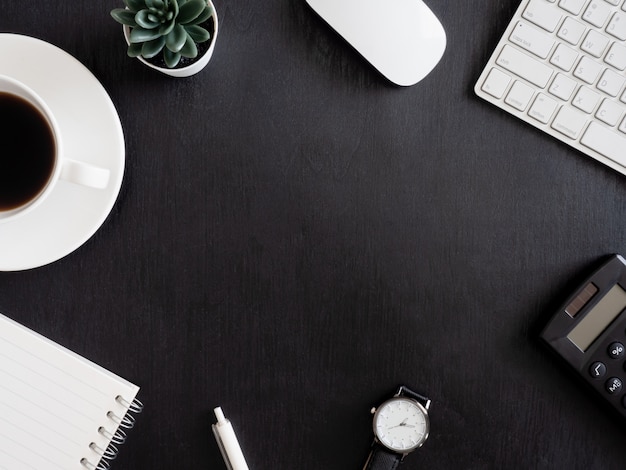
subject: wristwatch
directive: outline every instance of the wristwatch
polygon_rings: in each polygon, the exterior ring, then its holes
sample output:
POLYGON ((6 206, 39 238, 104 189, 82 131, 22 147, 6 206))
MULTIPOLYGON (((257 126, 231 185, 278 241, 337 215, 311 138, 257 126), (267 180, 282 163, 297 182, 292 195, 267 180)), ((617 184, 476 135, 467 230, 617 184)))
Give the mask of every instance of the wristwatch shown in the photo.
POLYGON ((372 408, 373 418, 373 430, 375 437, 370 453, 363 470, 394 470, 409 453, 422 446, 428 437, 429 431, 429 422, 428 411, 431 400, 409 389, 405 386, 400 386, 396 394, 377 408, 372 408))

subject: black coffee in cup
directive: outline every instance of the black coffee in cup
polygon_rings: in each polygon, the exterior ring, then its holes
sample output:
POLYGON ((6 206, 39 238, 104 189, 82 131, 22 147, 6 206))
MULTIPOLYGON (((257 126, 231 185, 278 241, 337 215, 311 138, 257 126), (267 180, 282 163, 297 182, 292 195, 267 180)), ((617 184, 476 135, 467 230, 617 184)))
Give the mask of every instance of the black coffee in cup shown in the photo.
POLYGON ((56 145, 53 131, 44 115, 28 101, 11 93, 0 92, 0 211, 6 211, 18 208, 33 200, 46 186, 53 172, 55 164, 56 145))

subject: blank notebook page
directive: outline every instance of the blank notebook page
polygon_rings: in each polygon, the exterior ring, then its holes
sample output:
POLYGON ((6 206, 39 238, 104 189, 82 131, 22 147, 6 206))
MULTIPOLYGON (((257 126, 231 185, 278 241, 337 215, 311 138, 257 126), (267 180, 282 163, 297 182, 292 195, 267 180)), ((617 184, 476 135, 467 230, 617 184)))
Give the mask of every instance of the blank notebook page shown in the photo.
POLYGON ((78 470, 106 468, 106 461, 117 452, 114 442, 123 443, 123 432, 118 432, 119 427, 131 427, 133 419, 129 411, 138 411, 134 401, 139 390, 137 386, 0 314, 0 469, 13 470, 78 470))

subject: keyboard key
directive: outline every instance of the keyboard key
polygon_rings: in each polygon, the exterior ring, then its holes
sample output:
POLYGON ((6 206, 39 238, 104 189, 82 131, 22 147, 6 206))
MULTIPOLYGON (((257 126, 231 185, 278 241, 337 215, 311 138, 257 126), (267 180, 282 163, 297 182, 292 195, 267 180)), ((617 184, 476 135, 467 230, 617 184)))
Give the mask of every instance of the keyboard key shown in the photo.
POLYGON ((605 58, 605 62, 611 65, 621 71, 626 70, 626 47, 621 45, 617 43, 613 43, 607 54, 605 58))
POLYGON ((606 123, 611 126, 615 126, 618 122, 624 111, 624 107, 608 99, 604 99, 598 110, 595 115, 598 119, 606 123))
POLYGON ((522 16, 536 25, 550 32, 554 32, 562 17, 562 15, 560 11, 542 0, 531 0, 527 6, 522 16))
POLYGON ((568 42, 573 45, 578 44, 584 33, 586 29, 585 25, 575 20, 570 17, 567 17, 564 22, 557 35, 560 38, 568 42))
POLYGON ((617 11, 613 16, 606 29, 607 33, 621 40, 626 40, 626 13, 617 11))
POLYGON ((592 122, 585 132, 580 142, 585 146, 626 167, 626 136, 620 135, 612 131, 597 123, 592 122))
POLYGON ((599 100, 600 95, 592 90, 585 86, 581 86, 578 91, 572 103, 576 107, 585 112, 589 114, 593 112, 599 100))
POLYGON ((559 6, 565 10, 577 16, 581 11, 584 5, 587 0, 560 0, 559 6))
POLYGON ((622 121, 622 122, 618 129, 623 133, 626 133, 626 119, 625 117, 622 121))
POLYGON ((547 58, 555 42, 553 38, 546 33, 534 27, 522 22, 518 22, 515 28, 512 32, 509 39, 513 43, 525 49, 543 59, 547 58))
POLYGON ((578 57, 578 53, 574 50, 567 46, 561 43, 557 47, 549 62, 556 66, 565 71, 570 71, 578 57))
POLYGON ((481 89, 487 93, 499 99, 503 96, 505 91, 509 84, 511 79, 509 76, 497 69, 493 68, 489 73, 489 74, 482 86, 481 89))
POLYGON ((500 66, 517 75, 544 89, 552 75, 552 68, 527 55, 508 45, 505 45, 496 62, 500 66))
POLYGON ((565 71, 570 71, 578 57, 578 53, 574 50, 567 46, 561 43, 562 44, 558 44, 549 62, 556 66, 565 71))
POLYGON ((569 101, 569 100, 577 85, 577 82, 564 75, 560 73, 556 75, 556 76, 549 88, 549 92, 553 95, 565 101, 569 101))
POLYGON ((528 113, 528 115, 532 117, 542 123, 547 124, 551 118, 558 105, 556 101, 549 97, 541 93, 540 93, 535 100, 528 113))
POLYGON ((563 134, 572 139, 577 139, 584 127, 587 121, 587 116, 572 108, 564 106, 560 109, 551 126, 553 128, 563 134))
POLYGON ((599 28, 601 28, 606 22, 612 10, 611 6, 607 4, 604 0, 592 0, 585 11, 583 15, 583 19, 589 23, 599 28))
POLYGON ((519 81, 515 81, 505 100, 506 103, 523 112, 527 107, 534 94, 534 88, 531 87, 519 81))
POLYGON ((588 57, 584 56, 580 61, 573 73, 574 75, 589 84, 594 83, 599 74, 602 69, 601 65, 588 57))
POLYGON ((583 51, 587 52, 597 58, 601 56, 609 43, 609 38, 601 34, 594 30, 590 30, 580 47, 583 51))
POLYGON ((626 79, 621 75, 607 68, 604 72, 597 85, 597 88, 603 91, 611 96, 616 97, 619 93, 623 86, 626 79))

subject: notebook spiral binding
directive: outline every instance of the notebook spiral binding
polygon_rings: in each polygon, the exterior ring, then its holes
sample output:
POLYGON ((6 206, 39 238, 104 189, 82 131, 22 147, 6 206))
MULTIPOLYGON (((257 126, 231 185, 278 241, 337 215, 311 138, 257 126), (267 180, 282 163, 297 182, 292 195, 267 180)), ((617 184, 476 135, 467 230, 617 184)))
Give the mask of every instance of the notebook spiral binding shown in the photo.
POLYGON ((89 470, 109 470, 111 461, 116 458, 119 451, 117 445, 123 444, 127 438, 124 429, 131 429, 135 423, 135 419, 133 415, 140 413, 143 409, 143 404, 135 398, 132 402, 128 402, 119 394, 115 400, 128 410, 124 416, 120 417, 112 411, 107 412, 107 417, 117 424, 118 428, 113 434, 102 426, 98 428, 98 432, 106 438, 109 442, 107 448, 103 449, 93 442, 90 444, 89 448, 101 456, 96 466, 86 458, 82 458, 80 462, 83 467, 89 470))

